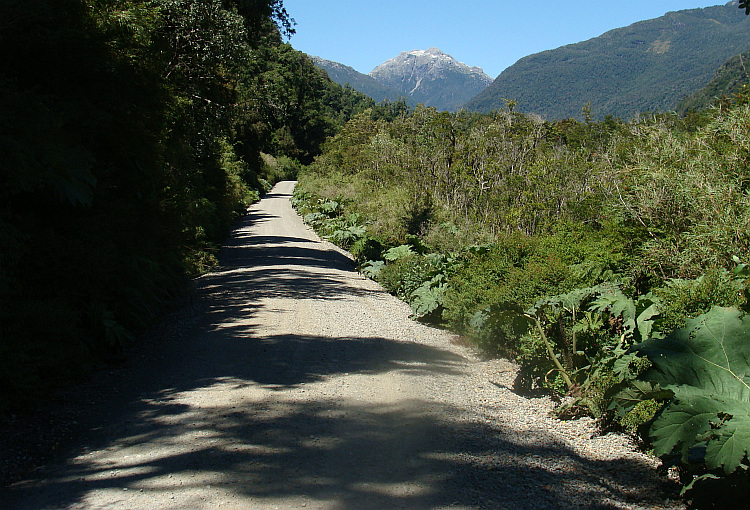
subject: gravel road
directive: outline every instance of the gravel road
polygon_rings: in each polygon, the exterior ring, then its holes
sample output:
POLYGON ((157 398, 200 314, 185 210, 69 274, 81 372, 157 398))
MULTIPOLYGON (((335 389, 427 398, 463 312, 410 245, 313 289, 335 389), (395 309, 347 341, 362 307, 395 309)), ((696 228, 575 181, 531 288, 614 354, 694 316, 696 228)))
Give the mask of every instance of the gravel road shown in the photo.
POLYGON ((1 509, 394 509, 683 508, 664 497, 672 487, 656 474, 654 461, 639 453, 628 438, 613 434, 598 436, 591 420, 557 421, 548 416, 553 404, 547 399, 524 399, 510 391, 517 367, 504 360, 481 360, 449 334, 409 320, 410 308, 355 272, 347 255, 315 235, 291 209, 289 201, 294 182, 283 182, 252 208, 224 247, 220 269, 197 280, 196 300, 153 333, 147 349, 120 368, 103 374, 70 398, 89 409, 84 429, 53 461, 0 492, 1 509))

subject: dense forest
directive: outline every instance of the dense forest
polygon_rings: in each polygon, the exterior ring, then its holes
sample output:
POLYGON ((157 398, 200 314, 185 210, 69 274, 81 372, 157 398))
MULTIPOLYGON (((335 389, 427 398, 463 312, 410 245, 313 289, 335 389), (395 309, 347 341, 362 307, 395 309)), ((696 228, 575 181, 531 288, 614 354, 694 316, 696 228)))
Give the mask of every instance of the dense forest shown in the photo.
POLYGON ((283 42, 294 26, 279 0, 13 0, 0 3, 0 163, 0 410, 15 408, 97 366, 120 359, 134 335, 162 314, 185 290, 190 277, 213 266, 221 242, 234 220, 278 179, 295 177, 298 165, 311 162, 324 140, 356 113, 375 104, 370 98, 335 84, 304 55, 283 42))
POLYGON ((415 318, 454 330, 487 354, 508 356, 523 365, 515 390, 532 394, 543 392, 560 398, 559 417, 594 416, 606 428, 636 433, 669 466, 678 466, 685 485, 709 487, 721 477, 726 495, 748 494, 747 451, 750 446, 750 321, 746 320, 750 243, 750 105, 742 95, 701 113, 644 115, 628 123, 611 118, 595 122, 586 107, 581 115, 586 119, 549 122, 517 112, 515 102, 491 114, 449 113, 419 106, 389 121, 364 110, 325 144, 323 153, 303 172, 293 201, 305 220, 327 238, 351 250, 363 272, 412 305, 415 318))

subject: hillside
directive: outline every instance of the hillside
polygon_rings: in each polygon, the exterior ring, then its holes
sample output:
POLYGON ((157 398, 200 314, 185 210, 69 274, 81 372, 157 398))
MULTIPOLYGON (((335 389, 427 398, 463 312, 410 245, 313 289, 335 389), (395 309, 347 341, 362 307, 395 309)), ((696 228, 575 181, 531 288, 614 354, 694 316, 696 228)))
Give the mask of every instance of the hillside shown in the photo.
POLYGON ((676 107, 676 111, 683 114, 690 110, 699 110, 711 106, 716 100, 726 96, 733 96, 742 91, 742 87, 750 83, 750 76, 747 71, 750 63, 750 50, 727 60, 717 71, 713 79, 703 88, 681 101, 676 107))
POLYGON ((403 52, 373 69, 369 75, 380 83, 397 90, 415 102, 435 107, 439 110, 456 110, 468 100, 485 89, 493 80, 478 67, 471 67, 434 47, 427 50, 415 50, 403 52))
POLYGON ((590 101, 593 114, 600 118, 607 114, 629 119, 640 112, 673 109, 681 99, 706 85, 720 66, 729 58, 750 48, 750 19, 733 3, 727 5, 670 12, 661 17, 613 30, 593 39, 524 57, 506 70, 484 91, 464 105, 467 110, 484 112, 504 107, 504 98, 518 100, 518 110, 537 113, 548 119, 556 119, 579 116, 583 106, 590 101))
MULTIPOLYGON (((355 90, 364 94, 379 102, 386 100, 394 102, 402 98, 406 98, 405 94, 393 88, 384 85, 380 83, 371 76, 358 72, 353 68, 340 63, 328 60, 315 56, 310 56, 315 65, 325 70, 331 80, 340 85, 344 86, 348 85, 355 90)), ((406 103, 412 103, 408 99, 406 103)))

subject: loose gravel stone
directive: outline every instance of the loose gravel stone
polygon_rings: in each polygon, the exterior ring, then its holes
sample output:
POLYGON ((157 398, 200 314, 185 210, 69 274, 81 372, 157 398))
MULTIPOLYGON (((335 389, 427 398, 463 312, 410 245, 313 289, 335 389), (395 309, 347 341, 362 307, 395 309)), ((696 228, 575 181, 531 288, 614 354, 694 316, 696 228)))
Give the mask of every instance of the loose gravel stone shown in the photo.
POLYGON ((142 354, 98 383, 104 399, 81 419, 82 432, 55 461, 0 492, 0 508, 186 508, 440 509, 538 509, 545 508, 638 509, 681 509, 670 482, 657 474, 657 461, 639 452, 627 437, 615 434, 599 435, 592 419, 561 421, 550 416, 555 404, 548 398, 523 398, 511 390, 518 367, 503 359, 486 360, 462 345, 454 335, 411 321, 409 307, 354 271, 349 255, 315 236, 288 205, 294 182, 281 183, 248 213, 223 250, 220 269, 198 280, 194 303, 153 336, 142 354), (118 380, 126 389, 111 392, 118 380))

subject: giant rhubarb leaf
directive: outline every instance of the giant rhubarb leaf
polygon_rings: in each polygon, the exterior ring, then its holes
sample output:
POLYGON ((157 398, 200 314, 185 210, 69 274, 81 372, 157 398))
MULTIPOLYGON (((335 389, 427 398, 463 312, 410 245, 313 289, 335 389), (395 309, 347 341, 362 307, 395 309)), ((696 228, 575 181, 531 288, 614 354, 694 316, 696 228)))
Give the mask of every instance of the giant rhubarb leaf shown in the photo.
POLYGON ((653 366, 643 375, 644 379, 673 391, 674 398, 652 425, 650 433, 654 441, 655 453, 661 457, 679 451, 684 462, 691 461, 697 453, 709 469, 721 468, 729 474, 745 461, 750 449, 750 318, 744 318, 743 312, 735 308, 714 307, 710 312, 688 322, 685 328, 677 330, 665 338, 646 341, 637 346, 638 351, 647 355, 653 366))

